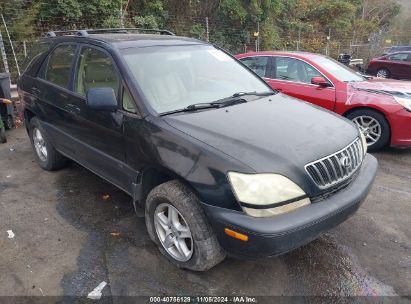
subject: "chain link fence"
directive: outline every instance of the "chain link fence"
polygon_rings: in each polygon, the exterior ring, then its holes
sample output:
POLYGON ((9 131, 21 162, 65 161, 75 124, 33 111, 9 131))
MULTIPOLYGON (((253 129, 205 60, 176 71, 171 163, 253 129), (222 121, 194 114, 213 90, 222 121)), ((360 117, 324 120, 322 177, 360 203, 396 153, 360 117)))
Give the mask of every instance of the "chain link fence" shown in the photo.
MULTIPOLYGON (((183 19, 176 15, 168 15, 166 29, 173 31, 177 35, 191 37, 210 42, 234 54, 252 51, 278 50, 295 51, 305 51, 323 54, 336 59, 340 53, 346 53, 361 59, 366 63, 373 57, 382 53, 387 31, 386 29, 382 29, 378 32, 366 37, 359 35, 354 32, 342 32, 337 29, 330 28, 326 33, 319 33, 303 27, 285 30, 280 28, 276 28, 278 41, 274 41, 266 35, 264 28, 257 22, 250 22, 237 27, 227 23, 207 17, 194 16, 183 19)), ((0 65, 0 71, 7 71, 11 73, 13 83, 18 78, 19 72, 24 66, 24 62, 31 45, 46 34, 50 30, 65 30, 82 29, 67 19, 63 20, 53 19, 32 21, 35 25, 34 31, 30 36, 23 39, 17 35, 7 36, 7 29, 18 16, 14 16, 14 12, 11 7, 9 11, 3 12, 4 21, 0 19, 1 24, 0 31, 4 47, 0 45, 3 61, 0 65), (50 24, 59 24, 63 24, 50 28, 50 24)), ((139 15, 128 15, 122 17, 119 12, 118 20, 113 20, 115 27, 119 27, 122 23, 126 27, 139 27, 139 15)), ((104 24, 95 14, 81 17, 90 24, 104 24)))

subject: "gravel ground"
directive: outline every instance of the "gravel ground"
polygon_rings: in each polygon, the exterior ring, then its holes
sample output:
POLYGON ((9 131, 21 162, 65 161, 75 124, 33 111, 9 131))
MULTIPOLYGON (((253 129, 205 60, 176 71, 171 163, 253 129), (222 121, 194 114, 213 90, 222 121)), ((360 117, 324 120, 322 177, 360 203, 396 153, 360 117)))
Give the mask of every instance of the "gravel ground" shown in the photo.
MULTIPOLYGON (((103 296, 204 295, 268 296, 277 295, 354 296, 406 296, 400 300, 408 302, 411 298, 411 150, 388 149, 375 154, 380 164, 377 179, 370 194, 358 212, 344 223, 313 242, 288 254, 278 257, 254 261, 243 261, 229 258, 209 272, 197 273, 177 269, 163 258, 158 250, 148 237, 143 218, 135 215, 129 197, 119 190, 75 163, 57 172, 47 172, 40 169, 35 162, 25 128, 21 127, 7 133, 9 142, 0 146, 0 296, 85 296, 103 281, 108 283, 103 290, 103 296), (14 237, 9 239, 7 230, 12 230, 14 237)), ((401 298, 387 298, 397 303, 401 298)), ((113 298, 106 299, 115 302, 113 298)))

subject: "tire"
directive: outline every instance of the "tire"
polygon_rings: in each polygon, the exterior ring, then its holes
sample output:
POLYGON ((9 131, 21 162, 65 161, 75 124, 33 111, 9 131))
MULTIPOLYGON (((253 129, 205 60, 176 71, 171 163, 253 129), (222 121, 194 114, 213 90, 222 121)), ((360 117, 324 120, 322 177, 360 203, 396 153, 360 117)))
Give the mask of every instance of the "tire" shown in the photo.
POLYGON ((378 69, 376 73, 377 78, 378 77, 385 78, 389 78, 390 76, 390 72, 385 68, 380 68, 382 69, 378 69))
POLYGON ((5 129, 3 126, 1 129, 0 127, 0 143, 6 143, 7 141, 5 129))
POLYGON ((367 141, 368 147, 368 152, 373 152, 377 151, 388 144, 390 139, 390 128, 389 124, 385 118, 383 114, 371 109, 360 109, 349 113, 346 117, 354 122, 358 126, 363 128, 367 141), (367 124, 372 122, 376 122, 376 127, 371 130, 367 130, 367 124), (372 134, 376 132, 378 128, 380 135, 378 139, 372 134), (361 127, 361 120, 365 123, 361 127), (374 141, 370 139, 374 137, 374 141), (370 131, 374 130, 374 132, 370 131))
POLYGON ((53 147, 48 138, 46 133, 42 127, 38 119, 35 117, 30 120, 29 127, 29 134, 31 143, 35 157, 36 161, 41 168, 48 171, 54 171, 60 169, 65 166, 67 162, 67 158, 62 155, 53 147), (38 151, 35 144, 36 139, 34 138, 38 133, 36 132, 40 132, 42 139, 42 152, 46 151, 45 155, 38 151))
POLYGON ((12 129, 14 125, 14 121, 12 116, 10 114, 9 116, 8 114, 7 119, 4 120, 4 125, 6 130, 8 130, 12 129))
MULTIPOLYGON (((176 180, 172 180, 158 186, 153 189, 149 194, 146 201, 146 209, 145 214, 146 224, 150 238, 156 243, 164 256, 172 263, 180 268, 196 271, 204 271, 213 267, 225 259, 225 253, 220 246, 214 233, 208 221, 197 197, 187 186, 176 180), (155 217, 158 217, 157 212, 163 208, 176 209, 179 213, 178 217, 179 223, 183 222, 182 227, 187 227, 191 235, 191 240, 185 238, 186 249, 192 253, 182 258, 188 260, 183 260, 179 259, 170 252, 178 252, 176 244, 177 234, 171 233, 174 242, 168 241, 173 244, 168 250, 164 245, 165 241, 161 241, 159 237, 162 229, 158 221, 155 224, 155 217)), ((167 216, 163 213, 168 221, 170 215, 170 211, 167 216)))

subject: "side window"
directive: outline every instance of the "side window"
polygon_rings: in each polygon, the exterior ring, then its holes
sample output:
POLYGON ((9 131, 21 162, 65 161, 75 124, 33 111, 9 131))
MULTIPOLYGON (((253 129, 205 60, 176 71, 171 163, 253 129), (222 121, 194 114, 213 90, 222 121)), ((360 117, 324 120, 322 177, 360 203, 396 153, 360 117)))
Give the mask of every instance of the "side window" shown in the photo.
POLYGON ((35 76, 36 73, 38 69, 38 67, 33 72, 32 69, 36 62, 45 52, 49 50, 51 43, 49 42, 41 42, 33 45, 30 50, 27 57, 25 59, 22 66, 22 70, 31 76, 35 76))
POLYGON ((311 83, 311 79, 314 77, 324 76, 320 72, 308 64, 300 60, 292 58, 286 57, 276 57, 276 68, 275 79, 291 81, 303 83, 311 83))
POLYGON ((390 56, 389 59, 393 61, 407 61, 408 55, 407 53, 402 53, 398 54, 395 54, 390 56))
POLYGON ((72 68, 72 61, 75 53, 76 47, 75 45, 63 45, 57 47, 51 54, 49 57, 47 67, 45 71, 44 79, 51 82, 64 88, 68 88, 69 86, 72 68))
POLYGON ((123 89, 122 102, 122 108, 126 111, 132 113, 137 113, 136 107, 130 94, 126 89, 123 89))
POLYGON ((112 87, 117 97, 120 80, 116 70, 112 58, 104 52, 93 48, 86 47, 81 50, 79 59, 77 73, 74 87, 74 91, 82 95, 85 95, 88 89, 99 87, 112 87))
POLYGON ((267 66, 268 60, 269 57, 265 56, 257 56, 255 57, 251 57, 241 58, 240 61, 255 72, 255 73, 261 77, 265 77, 266 75, 267 66))

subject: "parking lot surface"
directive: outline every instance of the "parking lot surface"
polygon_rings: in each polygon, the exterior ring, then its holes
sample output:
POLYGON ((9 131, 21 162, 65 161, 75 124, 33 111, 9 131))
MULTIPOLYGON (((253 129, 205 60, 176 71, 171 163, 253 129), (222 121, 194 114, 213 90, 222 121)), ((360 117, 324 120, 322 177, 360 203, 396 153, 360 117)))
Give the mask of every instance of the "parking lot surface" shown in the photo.
POLYGON ((66 295, 85 296, 103 281, 107 282, 102 296, 135 295, 155 296, 162 295, 246 295, 250 296, 275 295, 386 296, 411 296, 411 150, 388 149, 375 154, 380 163, 377 179, 370 194, 357 213, 344 223, 308 245, 282 256, 254 261, 245 261, 229 258, 208 272, 198 273, 178 269, 169 263, 149 239, 143 216, 135 216, 130 198, 121 191, 75 163, 71 163, 64 169, 57 172, 45 172, 34 161, 30 144, 24 126, 7 133, 9 142, 0 146, 0 296, 27 295, 37 296, 48 295, 59 296, 66 295))

